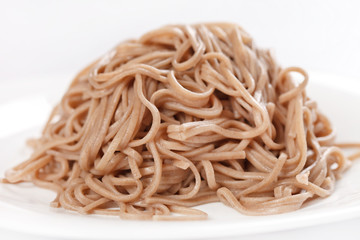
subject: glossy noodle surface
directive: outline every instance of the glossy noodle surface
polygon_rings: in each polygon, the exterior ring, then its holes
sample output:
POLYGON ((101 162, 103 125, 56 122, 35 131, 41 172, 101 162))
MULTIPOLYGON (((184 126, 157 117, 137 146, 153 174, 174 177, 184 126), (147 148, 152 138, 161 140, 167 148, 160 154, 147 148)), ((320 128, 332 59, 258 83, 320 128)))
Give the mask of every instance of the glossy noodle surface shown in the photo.
POLYGON ((51 204, 55 207, 62 207, 76 212, 115 215, 125 219, 184 220, 207 219, 207 214, 191 207, 207 203, 220 201, 245 215, 262 215, 282 213, 299 209, 305 201, 318 197, 326 197, 332 193, 335 182, 349 165, 349 161, 340 149, 333 144, 335 135, 328 119, 318 111, 317 104, 306 95, 305 88, 309 77, 303 69, 295 67, 285 68, 280 67, 269 50, 258 48, 249 34, 238 25, 223 23, 208 24, 167 26, 147 33, 138 39, 121 43, 104 56, 87 67, 77 75, 60 102, 54 109, 39 139, 32 141, 33 153, 30 158, 7 172, 4 182, 13 183, 29 181, 40 187, 57 191, 57 197, 51 204), (303 78, 296 82, 291 73, 300 74, 303 78))

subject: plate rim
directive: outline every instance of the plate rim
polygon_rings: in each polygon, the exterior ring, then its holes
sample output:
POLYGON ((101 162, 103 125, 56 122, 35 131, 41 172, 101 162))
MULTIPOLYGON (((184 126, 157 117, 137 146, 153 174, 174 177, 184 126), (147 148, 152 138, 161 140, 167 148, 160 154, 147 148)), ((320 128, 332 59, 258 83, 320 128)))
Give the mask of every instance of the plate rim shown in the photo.
MULTIPOLYGON (((281 220, 273 221, 266 227, 262 226, 263 228, 256 232, 250 230, 246 231, 235 226, 239 224, 238 222, 222 224, 218 225, 213 222, 209 225, 217 225, 216 230, 209 228, 206 235, 199 236, 193 235, 187 235, 187 231, 182 232, 182 233, 170 238, 166 235, 162 235, 146 236, 146 239, 180 239, 184 238, 201 239, 223 237, 229 237, 250 235, 274 232, 290 230, 303 227, 323 225, 329 223, 340 222, 338 221, 348 220, 360 217, 360 205, 358 205, 342 209, 338 209, 321 215, 323 216, 316 216, 316 213, 305 216, 300 219, 303 223, 299 226, 295 224, 284 225, 280 228, 273 227, 281 220), (315 221, 322 218, 322 221, 315 221), (345 216, 344 212, 347 213, 345 216)), ((40 236, 51 237, 76 238, 77 239, 82 238, 95 239, 100 237, 96 235, 88 236, 78 235, 64 231, 60 232, 60 234, 56 235, 51 234, 51 228, 47 229, 39 234, 39 229, 27 227, 27 231, 23 228, 17 228, 16 226, 10 227, 9 226, 5 228, 13 231, 40 236)), ((339 83, 326 85, 331 88, 337 88, 341 86, 340 90, 343 91, 360 96, 360 93, 354 91, 354 88, 347 89, 347 87, 339 83)), ((10 222, 3 218, 1 213, 0 218, 0 229, 4 229, 4 226, 11 225, 10 222)), ((313 86, 326 84, 326 81, 314 81, 309 85, 313 86)), ((330 76, 334 77, 334 75, 315 73, 318 79, 324 79, 324 77, 318 77, 321 76, 330 76)), ((0 198, 0 209, 3 207, 15 207, 1 201, 0 198)), ((144 239, 143 235, 137 235, 135 234, 130 236, 134 239, 144 239)), ((118 236, 106 236, 106 239, 119 239, 118 236)), ((193 225, 195 221, 189 221, 187 225, 193 225)), ((153 221, 149 226, 154 224, 157 221, 153 221)), ((0 138, 0 141, 4 140, 6 138, 0 138)), ((42 213, 36 213, 36 215, 42 215, 42 213)), ((120 219, 116 221, 125 221, 120 219)), ((166 224, 168 227, 172 224, 166 224)), ((171 223, 179 223, 178 221, 171 223)), ((1 86, 7 84, 0 84, 1 86)), ((279 214, 274 216, 280 216, 279 214)), ((1 193, 1 188, 0 189, 0 195, 1 193)), ((296 211, 291 213, 296 213, 296 211)))

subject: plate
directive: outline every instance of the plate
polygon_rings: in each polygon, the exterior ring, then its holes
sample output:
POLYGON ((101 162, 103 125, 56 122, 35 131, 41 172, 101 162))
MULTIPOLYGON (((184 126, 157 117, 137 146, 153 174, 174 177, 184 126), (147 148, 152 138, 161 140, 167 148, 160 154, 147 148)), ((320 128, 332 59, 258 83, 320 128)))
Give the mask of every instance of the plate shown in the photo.
MULTIPOLYGON (((209 213, 209 219, 205 221, 173 222, 125 221, 115 217, 92 215, 83 215, 67 211, 63 209, 54 209, 49 207, 49 202, 54 198, 55 194, 49 191, 35 187, 30 184, 22 184, 14 185, 0 184, 0 228, 40 236, 79 239, 129 239, 199 239, 237 237, 246 235, 280 231, 322 224, 360 217, 360 161, 358 161, 344 174, 343 178, 336 183, 336 190, 330 197, 314 201, 298 211, 278 215, 266 216, 245 216, 220 203, 206 204, 197 208, 209 213)), ((16 81, 9 84, 0 83, 0 151, 1 155, 0 166, 0 177, 5 170, 22 161, 30 154, 30 150, 25 146, 26 139, 39 135, 42 126, 46 120, 52 107, 60 98, 69 82, 63 79, 71 79, 67 76, 58 77, 50 76, 16 81)), ((360 100, 359 83, 353 79, 315 73, 310 73, 310 84, 307 91, 309 96, 318 101, 320 109, 327 115, 337 130, 339 141, 360 141, 360 114, 359 110, 360 100)))

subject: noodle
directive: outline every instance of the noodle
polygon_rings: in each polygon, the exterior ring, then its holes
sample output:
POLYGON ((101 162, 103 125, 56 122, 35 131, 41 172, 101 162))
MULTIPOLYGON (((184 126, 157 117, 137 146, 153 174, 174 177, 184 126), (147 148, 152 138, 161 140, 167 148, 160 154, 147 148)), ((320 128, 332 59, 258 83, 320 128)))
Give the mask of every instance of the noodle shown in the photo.
POLYGON ((51 205, 86 214, 90 213, 116 215, 124 219, 185 220, 198 220, 207 218, 206 213, 191 207, 207 203, 220 201, 247 215, 277 214, 298 209, 309 199, 329 196, 334 189, 334 183, 348 167, 350 162, 334 143, 334 133, 329 121, 317 108, 316 103, 307 97, 305 91, 309 76, 303 69, 295 67, 281 68, 268 50, 257 48, 252 39, 241 27, 233 24, 220 23, 187 26, 177 25, 164 27, 147 33, 139 39, 121 43, 101 59, 88 66, 76 76, 58 106, 54 108, 40 138, 32 142, 34 151, 30 158, 7 172, 3 182, 14 183, 29 181, 38 186, 56 191, 58 195, 51 205), (298 84, 291 76, 294 71, 304 77, 298 84))

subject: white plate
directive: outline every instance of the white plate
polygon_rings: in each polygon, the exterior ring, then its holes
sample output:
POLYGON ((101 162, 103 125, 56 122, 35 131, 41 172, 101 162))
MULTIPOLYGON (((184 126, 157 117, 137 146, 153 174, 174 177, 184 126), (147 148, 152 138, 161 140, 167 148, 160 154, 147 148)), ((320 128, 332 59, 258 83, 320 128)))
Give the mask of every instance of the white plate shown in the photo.
MULTIPOLYGON (((48 206, 54 196, 52 192, 34 187, 29 184, 10 185, 0 184, 0 228, 43 236, 91 239, 99 238, 104 239, 200 239, 233 237, 292 229, 360 217, 360 163, 356 162, 352 167, 336 185, 336 189, 333 195, 327 198, 313 202, 302 209, 294 212, 279 215, 259 217, 244 216, 234 210, 219 203, 203 205, 198 208, 209 213, 209 221, 181 222, 123 221, 116 217, 110 217, 91 215, 82 215, 60 209, 53 209, 48 206)), ((58 100, 68 83, 68 77, 58 78, 50 77, 18 81, 14 84, 0 84, 0 151, 1 155, 0 166, 0 176, 10 167, 26 159, 30 152, 25 146, 25 139, 39 134, 41 126, 45 121, 53 104, 58 100)), ((310 74, 311 84, 308 89, 308 94, 319 102, 320 107, 324 113, 328 115, 338 132, 338 140, 360 141, 360 115, 359 111, 360 101, 359 84, 352 80, 317 74, 310 74), (345 82, 353 82, 358 86, 342 84, 345 82)))

